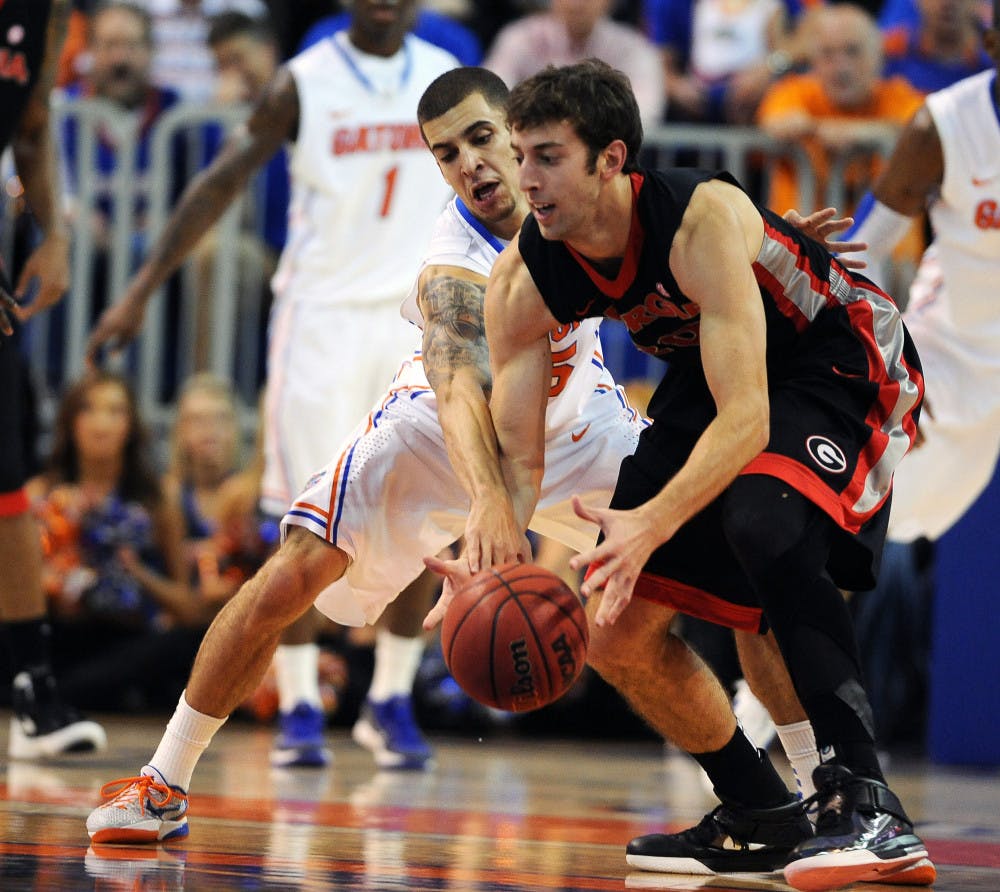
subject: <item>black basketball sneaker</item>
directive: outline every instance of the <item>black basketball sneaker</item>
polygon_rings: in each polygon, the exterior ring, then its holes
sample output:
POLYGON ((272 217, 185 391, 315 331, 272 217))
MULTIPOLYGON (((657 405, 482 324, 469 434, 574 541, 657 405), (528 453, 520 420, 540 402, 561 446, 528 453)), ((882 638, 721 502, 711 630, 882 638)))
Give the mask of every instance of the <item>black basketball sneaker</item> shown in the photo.
POLYGON ((796 889, 814 892, 836 889, 858 882, 882 881, 903 882, 904 871, 927 859, 927 852, 897 797, 884 783, 856 775, 842 765, 819 765, 812 774, 817 793, 810 799, 818 804, 815 837, 801 843, 793 850, 784 869, 785 881, 796 889))
POLYGON ((793 799, 785 804, 767 809, 749 808, 737 803, 724 801, 696 826, 675 834, 650 834, 633 839, 627 846, 626 863, 639 869, 669 873, 708 875, 722 873, 779 871, 786 863, 790 852, 799 844, 812 837, 812 827, 800 801, 793 799))

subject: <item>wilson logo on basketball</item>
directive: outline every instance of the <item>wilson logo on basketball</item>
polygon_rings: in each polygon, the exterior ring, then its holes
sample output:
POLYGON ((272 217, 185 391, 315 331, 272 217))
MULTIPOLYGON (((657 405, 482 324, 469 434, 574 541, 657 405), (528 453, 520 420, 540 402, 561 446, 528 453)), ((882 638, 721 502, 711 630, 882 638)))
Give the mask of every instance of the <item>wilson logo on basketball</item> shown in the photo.
POLYGON ((568 686, 575 678, 578 673, 577 664, 573 654, 573 649, 567 638, 565 633, 558 636, 551 644, 551 648, 557 657, 557 663, 564 685, 568 686))
POLYGON ((824 436, 814 435, 808 438, 806 442, 806 448, 812 460, 824 470, 833 473, 843 472, 848 465, 843 451, 832 441, 824 436))
POLYGON ((517 698, 533 698, 537 696, 536 688, 527 647, 524 637, 511 642, 509 646, 515 672, 516 679, 510 690, 511 694, 517 698))

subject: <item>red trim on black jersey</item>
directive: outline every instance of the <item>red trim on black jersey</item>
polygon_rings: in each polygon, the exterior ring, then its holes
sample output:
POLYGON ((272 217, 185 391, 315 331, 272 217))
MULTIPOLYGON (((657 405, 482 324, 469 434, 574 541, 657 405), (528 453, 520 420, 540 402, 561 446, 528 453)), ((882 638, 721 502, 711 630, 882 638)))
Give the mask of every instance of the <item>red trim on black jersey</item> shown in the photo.
POLYGON ((614 280, 608 279, 599 273, 584 256, 575 250, 569 243, 564 243, 569 252, 599 290, 610 299, 618 300, 623 296, 636 277, 639 259, 644 243, 644 231, 638 213, 638 195, 644 181, 643 175, 639 173, 629 174, 632 191, 632 213, 626 250, 621 267, 614 280))
POLYGON ((693 586, 647 572, 641 572, 634 588, 634 594, 644 600, 670 607, 684 614, 735 629, 757 633, 761 631, 763 616, 762 608, 736 604, 693 586))

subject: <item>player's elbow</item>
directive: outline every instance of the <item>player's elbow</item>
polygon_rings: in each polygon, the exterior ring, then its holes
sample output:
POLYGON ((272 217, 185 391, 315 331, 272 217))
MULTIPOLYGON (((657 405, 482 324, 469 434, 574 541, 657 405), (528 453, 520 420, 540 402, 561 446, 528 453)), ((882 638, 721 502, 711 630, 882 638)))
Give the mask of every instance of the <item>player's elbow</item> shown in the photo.
POLYGON ((765 449, 770 439, 770 421, 769 402, 765 395, 761 395, 748 400, 744 407, 745 412, 741 427, 741 438, 750 457, 754 457, 765 449))

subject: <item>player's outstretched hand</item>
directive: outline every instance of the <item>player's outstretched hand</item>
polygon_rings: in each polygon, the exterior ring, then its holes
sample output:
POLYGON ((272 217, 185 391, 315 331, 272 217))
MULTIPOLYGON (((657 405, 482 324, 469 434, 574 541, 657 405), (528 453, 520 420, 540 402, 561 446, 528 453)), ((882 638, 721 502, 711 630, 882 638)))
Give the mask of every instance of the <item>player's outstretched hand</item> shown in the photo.
POLYGON ((465 554, 455 559, 443 560, 438 557, 424 557, 424 564, 428 569, 444 578, 442 593, 434 606, 423 620, 423 628, 428 631, 436 627, 443 619, 456 591, 464 586, 474 574, 470 568, 465 554))
POLYGON ((829 206, 804 217, 796 209, 791 209, 783 215, 783 219, 837 255, 841 263, 849 269, 860 270, 867 268, 867 264, 864 260, 849 257, 844 255, 862 252, 868 248, 867 242, 855 241, 836 241, 835 236, 849 229, 854 223, 854 217, 836 217, 837 209, 829 206))
POLYGON ((475 500, 471 507, 464 534, 464 555, 472 572, 509 563, 530 561, 532 555, 531 546, 523 530, 517 524, 509 502, 475 500))
POLYGON ((573 556, 569 565, 576 571, 592 565, 590 574, 581 587, 581 593, 586 599, 600 592, 600 602, 594 619, 598 627, 613 624, 626 608, 632 597, 634 586, 650 554, 663 541, 655 530, 651 529, 639 512, 586 507, 579 498, 573 496, 573 508, 578 516, 599 526, 605 539, 589 551, 573 556))
POLYGON ((104 310, 89 337, 86 352, 86 362, 92 367, 99 365, 99 356, 102 349, 120 350, 136 337, 142 326, 145 312, 145 301, 126 293, 124 298, 104 310))

